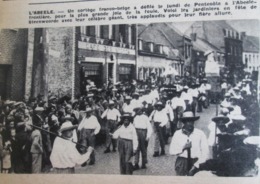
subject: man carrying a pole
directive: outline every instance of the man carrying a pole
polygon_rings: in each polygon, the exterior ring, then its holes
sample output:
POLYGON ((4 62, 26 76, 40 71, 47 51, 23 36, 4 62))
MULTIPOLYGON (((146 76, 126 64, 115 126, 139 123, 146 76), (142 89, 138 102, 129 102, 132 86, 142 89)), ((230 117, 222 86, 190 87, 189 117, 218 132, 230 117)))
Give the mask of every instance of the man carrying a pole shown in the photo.
POLYGON ((194 171, 198 170, 200 164, 205 162, 207 160, 209 152, 207 141, 207 139, 204 133, 200 130, 196 128, 194 128, 194 122, 199 119, 199 116, 194 116, 192 112, 190 111, 186 111, 180 119, 184 124, 181 130, 176 131, 173 137, 171 142, 169 151, 171 155, 176 155, 178 156, 175 163, 175 168, 176 174, 180 176, 193 175, 194 171))

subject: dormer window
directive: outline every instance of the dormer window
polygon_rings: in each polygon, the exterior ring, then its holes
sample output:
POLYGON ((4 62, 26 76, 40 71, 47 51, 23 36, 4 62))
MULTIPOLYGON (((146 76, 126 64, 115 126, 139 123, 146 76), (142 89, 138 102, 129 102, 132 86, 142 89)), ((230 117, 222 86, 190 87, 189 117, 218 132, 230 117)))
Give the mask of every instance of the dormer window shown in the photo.
POLYGON ((154 44, 155 43, 151 42, 146 43, 148 44, 149 50, 150 52, 154 52, 154 44))
POLYGON ((143 41, 144 40, 140 39, 138 41, 139 50, 143 50, 143 41))

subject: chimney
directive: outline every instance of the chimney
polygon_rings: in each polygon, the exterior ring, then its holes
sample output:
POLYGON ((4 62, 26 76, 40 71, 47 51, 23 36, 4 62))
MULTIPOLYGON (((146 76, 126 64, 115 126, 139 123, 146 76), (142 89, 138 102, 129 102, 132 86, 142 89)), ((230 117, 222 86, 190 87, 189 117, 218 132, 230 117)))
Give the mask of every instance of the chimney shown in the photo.
POLYGON ((196 40, 197 34, 195 33, 191 33, 190 38, 191 36, 191 40, 195 42, 196 40))

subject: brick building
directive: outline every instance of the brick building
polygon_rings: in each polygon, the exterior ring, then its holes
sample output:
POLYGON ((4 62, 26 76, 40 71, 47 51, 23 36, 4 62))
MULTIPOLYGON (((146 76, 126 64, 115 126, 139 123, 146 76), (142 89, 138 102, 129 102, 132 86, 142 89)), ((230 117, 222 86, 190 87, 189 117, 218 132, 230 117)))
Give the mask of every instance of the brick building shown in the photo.
POLYGON ((191 34, 193 47, 192 52, 192 67, 193 71, 192 75, 198 77, 200 72, 200 71, 204 71, 205 67, 205 63, 207 59, 208 58, 204 55, 207 51, 211 51, 213 52, 215 61, 218 62, 218 65, 223 68, 225 63, 225 61, 224 52, 220 49, 209 43, 208 41, 201 38, 197 37, 196 33, 194 33, 192 35, 191 34))
POLYGON ((40 94, 44 95, 45 99, 51 94, 55 94, 59 97, 66 95, 70 95, 75 96, 82 93, 85 86, 85 82, 88 78, 93 81, 97 87, 100 87, 110 79, 114 82, 135 79, 136 63, 135 45, 136 39, 136 30, 135 25, 103 25, 99 26, 70 27, 58 28, 38 28, 29 30, 27 63, 26 74, 26 87, 25 92, 27 100, 31 96, 35 97, 40 94))
POLYGON ((73 75, 74 71, 73 68, 75 61, 74 49, 75 45, 75 28, 67 27, 69 28, 43 28, 29 29, 27 62, 26 73, 26 84, 25 95, 27 100, 30 96, 35 97, 39 95, 39 94, 44 95, 45 99, 47 99, 48 95, 53 94, 60 96, 68 94, 68 95, 72 95, 74 91, 74 79, 73 75))
POLYGON ((167 38, 163 30, 158 29, 157 25, 152 24, 146 25, 148 26, 142 25, 138 25, 138 60, 137 64, 138 70, 138 80, 146 80, 150 76, 153 71, 158 77, 162 76, 166 69, 170 67, 176 69, 174 70, 180 73, 181 72, 180 61, 181 59, 179 55, 179 51, 173 47, 173 46, 167 38))
POLYGON ((259 71, 260 67, 260 55, 259 42, 259 38, 254 36, 246 35, 245 31, 244 33, 243 31, 243 38, 244 36, 243 43, 243 62, 246 68, 245 69, 246 71, 251 73, 254 71, 259 71))
POLYGON ((222 57, 224 56, 225 67, 229 70, 230 74, 230 80, 232 81, 236 79, 237 78, 241 78, 243 74, 243 68, 244 66, 242 61, 243 43, 241 34, 226 22, 226 21, 221 20, 219 21, 195 21, 185 33, 189 35, 193 33, 196 33, 197 37, 204 40, 221 51, 220 53, 215 56, 215 58, 222 57), (224 55, 221 54, 224 53, 224 55))
MULTIPOLYGON (((76 74, 77 81, 83 82, 87 79, 91 79, 95 83, 97 87, 101 87, 103 84, 107 83, 110 78, 114 83, 120 81, 130 81, 136 78, 136 37, 136 25, 125 25, 110 25, 92 26, 88 26, 80 27, 76 28, 76 55, 77 59, 76 66, 77 76, 76 74)), ((77 82, 77 86, 84 87, 84 83, 78 84, 77 82)))
POLYGON ((1 99, 5 99, 22 100, 24 99, 25 89, 25 80, 27 53, 27 47, 28 29, 4 29, 0 31, 0 95, 1 99))

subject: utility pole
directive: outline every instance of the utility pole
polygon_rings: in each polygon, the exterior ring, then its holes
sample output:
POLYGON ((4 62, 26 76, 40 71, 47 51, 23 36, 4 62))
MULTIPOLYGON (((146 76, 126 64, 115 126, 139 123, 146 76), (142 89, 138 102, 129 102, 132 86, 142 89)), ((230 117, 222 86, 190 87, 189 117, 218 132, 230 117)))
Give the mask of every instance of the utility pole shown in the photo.
POLYGON ((44 99, 47 103, 48 99, 48 68, 49 52, 49 43, 48 32, 47 28, 43 28, 42 32, 42 36, 43 54, 43 61, 42 76, 42 80, 43 84, 42 85, 42 89, 44 97, 44 99))

